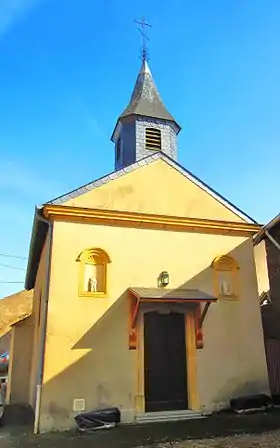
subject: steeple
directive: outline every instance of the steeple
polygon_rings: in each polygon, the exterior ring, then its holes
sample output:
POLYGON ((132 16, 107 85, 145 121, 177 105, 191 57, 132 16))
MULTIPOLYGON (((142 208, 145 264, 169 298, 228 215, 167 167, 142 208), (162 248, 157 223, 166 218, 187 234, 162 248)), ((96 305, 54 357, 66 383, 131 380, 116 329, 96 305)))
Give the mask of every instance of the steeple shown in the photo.
POLYGON ((175 160, 177 159, 177 135, 180 131, 180 127, 171 114, 167 110, 162 101, 154 81, 146 59, 143 59, 142 63, 129 104, 119 117, 111 139, 115 144, 115 170, 120 169, 157 151, 162 151, 175 160))
POLYGON ((168 111, 164 105, 161 99, 154 81, 150 70, 148 64, 146 60, 144 60, 137 78, 133 92, 128 106, 123 112, 120 117, 121 118, 134 114, 148 117, 153 118, 157 118, 170 121, 176 124, 176 123, 173 117, 168 111))

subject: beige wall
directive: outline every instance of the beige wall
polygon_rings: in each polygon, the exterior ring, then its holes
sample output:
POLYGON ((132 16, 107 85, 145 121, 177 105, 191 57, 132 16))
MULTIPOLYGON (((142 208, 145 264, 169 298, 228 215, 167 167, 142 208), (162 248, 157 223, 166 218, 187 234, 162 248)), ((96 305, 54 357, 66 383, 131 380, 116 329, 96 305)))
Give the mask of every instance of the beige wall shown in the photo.
MULTIPOLYGON (((240 295, 239 301, 232 303, 222 302, 211 305, 204 324, 205 347, 198 352, 197 375, 200 407, 210 409, 216 408, 226 403, 229 398, 240 393, 269 392, 261 326, 255 265, 251 240, 239 237, 161 231, 57 222, 54 226, 53 255, 52 261, 44 377, 41 413, 41 430, 70 427, 74 424, 73 399, 85 398, 87 410, 101 406, 118 405, 121 409, 124 420, 132 420, 134 412, 137 377, 137 351, 128 351, 128 304, 124 293, 129 286, 156 287, 158 274, 164 269, 170 273, 170 288, 195 287, 207 293, 213 293, 213 283, 211 262, 217 255, 231 253, 239 263, 240 295), (108 267, 108 298, 78 298, 79 264, 75 261, 82 249, 99 246, 108 253, 112 261, 108 267)), ((196 214, 202 204, 196 203, 196 214)))
POLYGON ((33 408, 35 407, 36 393, 37 378, 38 366, 38 350, 39 334, 42 322, 41 315, 42 300, 44 287, 46 279, 45 280, 46 270, 46 261, 47 257, 46 250, 46 244, 43 249, 38 269, 34 290, 33 302, 32 319, 33 328, 32 332, 32 336, 31 351, 32 353, 30 369, 30 376, 29 399, 29 403, 33 408))
POLYGON ((211 305, 204 323, 204 349, 198 351, 198 377, 200 404, 202 409, 219 409, 227 405, 230 398, 249 394, 262 393, 270 394, 269 389, 260 310, 253 249, 251 239, 233 249, 229 252, 238 261, 240 268, 238 275, 241 289, 240 299, 236 302, 222 301, 211 305))
POLYGON ((7 398, 9 403, 29 403, 30 372, 31 360, 32 353, 31 349, 33 330, 33 321, 32 316, 14 325, 12 329, 11 347, 9 373, 7 398))
POLYGON ((130 172, 74 199, 67 201, 62 205, 90 208, 95 208, 116 210, 186 217, 190 218, 213 219, 218 219, 226 221, 243 222, 243 220, 229 209, 220 203, 207 193, 163 160, 158 160, 148 165, 145 165, 132 172, 130 172))
POLYGON ((258 290, 259 296, 264 292, 270 291, 269 290, 270 286, 269 285, 268 268, 267 263, 266 250, 265 241, 263 240, 262 242, 255 246, 254 247, 254 251, 256 270, 257 274, 258 286, 258 290))

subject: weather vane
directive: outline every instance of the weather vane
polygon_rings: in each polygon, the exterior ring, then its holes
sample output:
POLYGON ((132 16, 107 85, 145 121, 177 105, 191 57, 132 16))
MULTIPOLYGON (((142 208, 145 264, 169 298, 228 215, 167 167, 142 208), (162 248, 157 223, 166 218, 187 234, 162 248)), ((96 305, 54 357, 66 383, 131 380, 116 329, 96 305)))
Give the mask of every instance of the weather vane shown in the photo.
POLYGON ((153 26, 146 22, 144 17, 141 17, 143 18, 139 21, 135 20, 135 24, 136 23, 141 26, 138 29, 142 37, 142 41, 141 54, 142 61, 147 61, 148 59, 148 53, 147 42, 149 39, 149 38, 145 32, 146 28, 147 27, 151 28, 153 26))

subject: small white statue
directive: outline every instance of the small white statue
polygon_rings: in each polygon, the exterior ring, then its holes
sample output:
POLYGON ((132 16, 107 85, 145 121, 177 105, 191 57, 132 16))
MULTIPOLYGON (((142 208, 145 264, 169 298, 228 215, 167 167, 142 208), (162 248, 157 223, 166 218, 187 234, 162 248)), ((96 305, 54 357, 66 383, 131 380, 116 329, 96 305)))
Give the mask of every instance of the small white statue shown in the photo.
POLYGON ((222 286, 222 294, 225 296, 229 296, 230 294, 230 289, 228 281, 223 281, 222 286))
POLYGON ((93 278, 89 278, 88 285, 89 283, 89 292, 93 292, 96 293, 97 291, 97 280, 94 276, 93 278))

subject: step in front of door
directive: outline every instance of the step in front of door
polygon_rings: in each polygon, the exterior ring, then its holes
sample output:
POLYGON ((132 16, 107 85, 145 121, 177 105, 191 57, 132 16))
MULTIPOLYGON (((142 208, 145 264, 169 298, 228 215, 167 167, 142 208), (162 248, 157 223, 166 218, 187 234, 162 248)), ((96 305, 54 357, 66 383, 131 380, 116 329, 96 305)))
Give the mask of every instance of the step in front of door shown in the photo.
POLYGON ((163 422, 176 421, 193 419, 197 419, 206 418, 198 411, 185 410, 183 411, 172 411, 154 412, 150 412, 136 415, 135 421, 138 423, 163 422))

